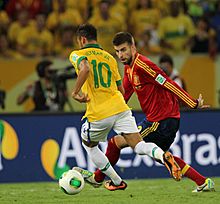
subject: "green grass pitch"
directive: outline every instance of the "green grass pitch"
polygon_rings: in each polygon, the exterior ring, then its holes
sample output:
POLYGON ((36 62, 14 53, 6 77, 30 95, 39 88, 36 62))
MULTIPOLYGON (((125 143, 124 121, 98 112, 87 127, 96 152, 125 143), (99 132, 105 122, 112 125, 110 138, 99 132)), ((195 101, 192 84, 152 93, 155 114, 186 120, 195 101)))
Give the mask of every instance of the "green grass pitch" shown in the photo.
POLYGON ((102 187, 96 189, 87 184, 81 193, 76 195, 65 195, 59 188, 57 182, 22 183, 10 184, 0 184, 0 204, 31 204, 35 203, 50 204, 88 204, 138 204, 169 204, 174 203, 194 204, 199 203, 212 204, 219 203, 220 197, 220 178, 213 178, 215 183, 216 191, 214 192, 192 193, 191 191, 195 186, 193 182, 187 179, 183 179, 179 182, 176 182, 172 179, 156 179, 134 180, 127 180, 128 185, 127 190, 111 192, 102 187))

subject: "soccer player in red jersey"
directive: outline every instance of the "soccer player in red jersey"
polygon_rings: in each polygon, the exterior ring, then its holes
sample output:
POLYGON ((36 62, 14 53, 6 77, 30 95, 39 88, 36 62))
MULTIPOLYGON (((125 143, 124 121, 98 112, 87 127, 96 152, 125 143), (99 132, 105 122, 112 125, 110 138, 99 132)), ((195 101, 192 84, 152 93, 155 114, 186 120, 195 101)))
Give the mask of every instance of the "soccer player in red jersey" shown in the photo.
MULTIPOLYGON (((127 32, 121 32, 116 34, 113 41, 114 48, 119 59, 124 65, 124 72, 123 85, 125 93, 124 94, 124 98, 126 103, 134 92, 136 93, 142 109, 146 116, 138 125, 142 137, 145 142, 152 142, 156 144, 165 151, 168 151, 175 138, 177 132, 179 128, 180 113, 179 106, 179 99, 192 109, 199 108, 205 108, 209 106, 203 104, 203 99, 201 93, 198 99, 194 99, 185 91, 181 88, 173 81, 155 64, 146 57, 137 52, 134 40, 131 34, 127 32)), ((196 183, 198 187, 192 192, 209 191, 214 190, 214 182, 209 178, 203 176, 190 166, 184 162, 181 158, 174 156, 175 160, 182 170, 182 174, 196 183)), ((108 141, 108 145, 106 155, 112 165, 116 164, 119 158, 121 149, 128 146, 123 137, 117 135, 108 141)), ((93 174, 89 174, 86 179, 89 183, 98 185, 104 180, 105 176, 99 169, 93 174)))

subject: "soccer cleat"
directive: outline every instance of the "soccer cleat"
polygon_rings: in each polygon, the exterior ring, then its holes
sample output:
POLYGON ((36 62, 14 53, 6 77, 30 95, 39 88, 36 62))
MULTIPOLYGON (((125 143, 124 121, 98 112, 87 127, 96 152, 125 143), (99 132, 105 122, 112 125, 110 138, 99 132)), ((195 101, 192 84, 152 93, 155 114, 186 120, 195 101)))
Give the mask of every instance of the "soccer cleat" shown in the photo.
POLYGON ((174 159, 173 155, 169 152, 165 152, 163 155, 164 163, 166 167, 170 173, 173 178, 177 181, 180 181, 182 177, 181 169, 174 159))
POLYGON ((79 167, 74 167, 71 169, 78 171, 83 177, 86 182, 91 185, 95 188, 97 188, 101 186, 103 184, 96 181, 95 180, 94 175, 95 177, 95 174, 87 170, 83 169, 79 167))
POLYGON ((105 188, 109 190, 110 191, 121 190, 125 190, 127 186, 127 185, 123 180, 120 185, 116 185, 110 180, 106 181, 104 184, 105 188))
POLYGON ((199 186, 196 186, 198 187, 191 192, 208 192, 215 191, 214 186, 215 185, 213 181, 209 178, 208 177, 205 181, 205 183, 199 186))

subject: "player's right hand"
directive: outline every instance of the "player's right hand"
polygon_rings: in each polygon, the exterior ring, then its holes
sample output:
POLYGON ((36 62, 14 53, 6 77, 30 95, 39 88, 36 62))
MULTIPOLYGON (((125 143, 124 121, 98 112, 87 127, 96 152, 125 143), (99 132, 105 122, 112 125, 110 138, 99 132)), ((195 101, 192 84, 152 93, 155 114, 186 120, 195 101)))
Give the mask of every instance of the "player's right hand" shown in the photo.
POLYGON ((199 98, 197 99, 198 103, 198 104, 197 108, 201 108, 201 109, 205 108, 209 108, 210 106, 211 105, 204 104, 204 99, 202 98, 202 94, 199 94, 199 98))
POLYGON ((72 93, 72 97, 76 100, 81 103, 85 103, 90 101, 90 100, 88 96, 88 94, 83 94, 85 93, 79 94, 80 93, 76 94, 72 93))

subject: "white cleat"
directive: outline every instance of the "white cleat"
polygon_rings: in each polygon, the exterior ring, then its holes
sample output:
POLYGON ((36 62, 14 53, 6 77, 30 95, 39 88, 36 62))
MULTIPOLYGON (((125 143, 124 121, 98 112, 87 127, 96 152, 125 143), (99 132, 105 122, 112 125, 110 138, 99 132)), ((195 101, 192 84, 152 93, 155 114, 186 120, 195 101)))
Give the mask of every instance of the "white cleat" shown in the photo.
POLYGON ((215 191, 214 186, 215 185, 213 181, 209 178, 208 177, 205 181, 205 183, 200 186, 196 186, 198 187, 192 191, 193 193, 200 192, 210 192, 215 191))
POLYGON ((71 169, 78 171, 83 177, 86 182, 91 185, 95 188, 99 188, 102 184, 103 183, 96 182, 94 177, 95 175, 95 174, 87 170, 83 169, 79 167, 74 167, 71 169))

